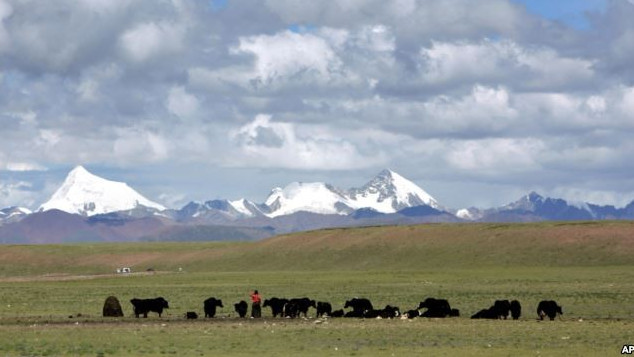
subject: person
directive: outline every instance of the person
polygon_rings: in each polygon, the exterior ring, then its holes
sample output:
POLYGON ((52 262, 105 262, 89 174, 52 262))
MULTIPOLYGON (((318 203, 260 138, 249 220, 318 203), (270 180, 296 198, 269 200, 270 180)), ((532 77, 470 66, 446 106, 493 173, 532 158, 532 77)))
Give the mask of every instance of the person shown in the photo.
POLYGON ((258 290, 254 290, 254 292, 250 295, 252 303, 252 312, 251 317, 254 318, 260 318, 261 316, 261 298, 259 294, 258 290))

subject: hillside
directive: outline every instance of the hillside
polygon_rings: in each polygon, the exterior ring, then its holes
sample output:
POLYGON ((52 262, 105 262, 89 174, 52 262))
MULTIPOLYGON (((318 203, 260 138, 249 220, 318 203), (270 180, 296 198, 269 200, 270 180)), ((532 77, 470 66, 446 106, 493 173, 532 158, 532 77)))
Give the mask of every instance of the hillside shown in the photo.
POLYGON ((186 271, 317 270, 409 270, 503 266, 583 266, 630 265, 634 263, 634 222, 598 222, 483 224, 435 224, 337 229, 327 229, 279 236, 255 242, 212 243, 208 242, 134 243, 102 243, 34 246, 14 245, 0 246, 0 277, 50 274, 108 274, 122 266, 131 266, 136 272, 149 269, 172 271, 181 268, 186 271))

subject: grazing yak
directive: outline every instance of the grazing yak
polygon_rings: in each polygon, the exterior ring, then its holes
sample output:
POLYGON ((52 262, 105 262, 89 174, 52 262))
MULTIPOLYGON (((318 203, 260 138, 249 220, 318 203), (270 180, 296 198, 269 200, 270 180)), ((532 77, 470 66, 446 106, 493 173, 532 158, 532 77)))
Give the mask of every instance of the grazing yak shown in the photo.
POLYGON ((302 297, 304 298, 294 298, 289 300, 289 304, 293 304, 296 306, 297 310, 297 317, 300 317, 303 313, 304 317, 307 317, 308 309, 311 307, 316 308, 316 304, 315 300, 312 300, 306 297, 302 297))
POLYGON ((514 319, 518 319, 521 312, 521 307, 516 299, 512 303, 507 300, 496 300, 490 308, 481 310, 475 314, 470 317, 473 319, 507 319, 510 311, 514 319))
POLYGON ((518 300, 514 300, 510 302, 510 309, 512 318, 515 320, 519 319, 519 318, 521 315, 521 305, 518 300))
POLYGON ((300 309, 299 304, 291 299, 291 300, 284 305, 284 317, 289 318, 295 318, 299 317, 299 311, 300 309))
POLYGON ((337 317, 344 317, 344 310, 342 309, 338 309, 340 310, 334 310, 330 315, 330 317, 336 318, 337 317))
POLYGON ((139 315, 143 314, 146 319, 147 315, 150 311, 158 313, 160 318, 163 310, 169 308, 168 302, 162 297, 158 297, 153 299, 139 299, 135 298, 130 301, 133 306, 136 318, 139 318, 139 315))
POLYGON ((395 318, 400 316, 400 309, 397 307, 395 307, 388 305, 383 309, 381 310, 371 310, 367 312, 366 313, 364 317, 369 317, 386 319, 389 318, 395 318))
POLYGON ((363 317, 366 312, 373 310, 373 306, 369 299, 363 298, 354 298, 345 302, 344 308, 352 308, 353 311, 346 313, 344 317, 363 317))
POLYGON ((496 300, 494 303, 493 308, 497 311, 499 319, 507 319, 510 312, 510 302, 507 300, 496 300))
POLYGON ((270 307, 272 312, 273 317, 277 317, 278 315, 283 318, 284 314, 284 307, 289 300, 287 299, 274 297, 270 299, 265 299, 262 306, 265 307, 270 307))
POLYGON ((475 314, 471 316, 471 319, 499 319, 499 314, 498 310, 493 307, 490 308, 481 310, 475 314))
POLYGON ((365 313, 373 310, 359 311, 351 310, 353 311, 345 312, 345 313, 343 316, 343 317, 348 318, 363 318, 365 315, 365 313))
POLYGON ((436 318, 443 318, 452 315, 452 310, 447 300, 443 299, 428 298, 419 303, 418 309, 426 308, 427 310, 421 314, 421 317, 436 318))
POLYGON ((185 315, 186 319, 196 319, 198 318, 198 314, 196 312, 188 311, 185 315))
POLYGON ((321 301, 316 303, 316 311, 317 309, 316 317, 329 316, 332 314, 332 306, 330 303, 326 302, 321 302, 321 301))
POLYGON ((204 301, 204 307, 205 317, 207 318, 211 318, 215 317, 217 307, 224 307, 221 300, 214 297, 210 297, 204 301))
POLYGON ((242 300, 239 302, 234 304, 234 309, 238 314, 240 318, 244 318, 246 316, 248 308, 248 305, 246 301, 242 300))
POLYGON ((548 316, 550 320, 554 320, 558 313, 559 314, 563 315, 562 307, 558 305, 555 301, 551 300, 544 300, 539 302, 537 309, 537 313, 540 319, 543 320, 544 316, 548 316))
POLYGON ((419 310, 415 309, 407 311, 404 315, 408 318, 411 319, 421 316, 419 310))

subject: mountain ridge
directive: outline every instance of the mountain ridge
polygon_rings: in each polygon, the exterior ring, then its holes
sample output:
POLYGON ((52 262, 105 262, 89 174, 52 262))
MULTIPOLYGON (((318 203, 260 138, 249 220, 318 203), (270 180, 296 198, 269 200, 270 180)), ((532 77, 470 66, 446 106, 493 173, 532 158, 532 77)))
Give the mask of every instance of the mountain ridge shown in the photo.
POLYGON ((452 210, 445 208, 423 189, 392 170, 383 170, 361 187, 344 190, 323 182, 292 182, 283 188, 273 188, 264 203, 255 203, 245 199, 230 200, 222 199, 188 203, 179 209, 168 209, 143 197, 126 184, 101 178, 78 166, 70 172, 67 178, 54 195, 35 212, 19 207, 0 209, 0 243, 58 243, 70 241, 86 241, 186 240, 259 239, 285 233, 326 228, 383 225, 407 225, 425 223, 563 221, 578 220, 621 220, 634 219, 634 201, 622 208, 584 203, 570 203, 563 199, 544 197, 535 192, 531 192, 508 204, 498 207, 485 209, 475 208, 452 210))

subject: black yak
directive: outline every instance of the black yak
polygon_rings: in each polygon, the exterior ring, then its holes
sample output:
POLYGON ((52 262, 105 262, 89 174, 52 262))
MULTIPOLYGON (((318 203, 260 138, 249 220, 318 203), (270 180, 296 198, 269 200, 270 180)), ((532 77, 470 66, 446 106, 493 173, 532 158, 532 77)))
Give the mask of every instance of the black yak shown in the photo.
POLYGON ((221 300, 213 297, 209 298, 204 301, 204 307, 205 317, 207 317, 211 318, 215 317, 217 307, 224 307, 221 300))
POLYGON ((551 300, 544 300, 539 302, 537 309, 537 313, 540 319, 543 320, 544 316, 548 316, 550 320, 554 320, 558 313, 559 314, 563 315, 562 307, 558 305, 555 301, 551 300))
POLYGON ((162 297, 152 299, 139 299, 135 298, 129 301, 132 303, 134 309, 134 313, 137 318, 143 313, 145 319, 147 315, 150 311, 158 313, 160 318, 163 310, 169 308, 168 302, 162 297))

